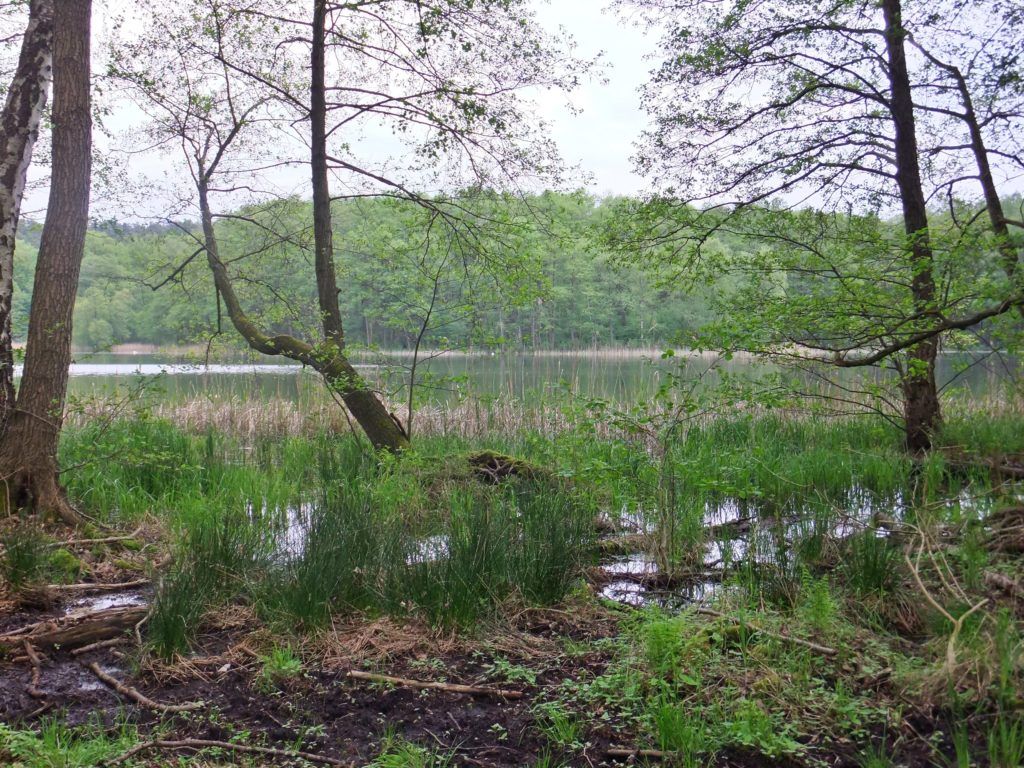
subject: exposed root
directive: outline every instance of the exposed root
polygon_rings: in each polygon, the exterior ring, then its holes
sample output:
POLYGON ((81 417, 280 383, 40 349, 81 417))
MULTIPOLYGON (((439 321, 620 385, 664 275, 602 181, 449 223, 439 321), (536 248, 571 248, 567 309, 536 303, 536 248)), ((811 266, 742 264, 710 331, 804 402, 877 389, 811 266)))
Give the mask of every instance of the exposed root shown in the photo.
POLYGON ((160 703, 150 699, 136 689, 121 682, 103 671, 95 661, 85 666, 104 683, 122 695, 151 710, 163 713, 176 713, 192 711, 205 707, 205 702, 199 701, 173 705, 160 703))
POLYGON ((47 694, 38 688, 41 675, 41 660, 32 645, 28 640, 23 640, 23 646, 26 656, 32 667, 32 673, 31 682, 27 688, 27 692, 32 698, 43 699, 47 694))

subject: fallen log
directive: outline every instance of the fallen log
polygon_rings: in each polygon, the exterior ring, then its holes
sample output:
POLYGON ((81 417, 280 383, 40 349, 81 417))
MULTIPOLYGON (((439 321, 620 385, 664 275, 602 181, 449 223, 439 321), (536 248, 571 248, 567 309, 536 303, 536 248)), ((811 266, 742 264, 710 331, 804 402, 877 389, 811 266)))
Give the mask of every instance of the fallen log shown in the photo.
POLYGON ((116 637, 135 626, 148 612, 147 606, 128 606, 102 610, 68 614, 63 617, 41 621, 5 635, 0 635, 0 649, 8 651, 21 646, 26 640, 36 647, 51 647, 55 646, 76 647, 116 637))

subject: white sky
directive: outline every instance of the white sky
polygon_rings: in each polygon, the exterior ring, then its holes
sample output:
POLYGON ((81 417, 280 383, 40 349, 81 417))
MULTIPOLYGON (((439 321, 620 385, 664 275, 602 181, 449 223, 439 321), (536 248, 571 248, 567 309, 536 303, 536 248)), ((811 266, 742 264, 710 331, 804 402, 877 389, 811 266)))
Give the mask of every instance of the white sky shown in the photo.
MULTIPOLYGON (((638 89, 647 78, 651 64, 644 58, 652 52, 656 41, 606 7, 604 0, 536 0, 540 22, 552 32, 560 26, 569 30, 577 44, 576 54, 583 58, 602 57, 604 73, 584 82, 570 95, 543 92, 537 100, 537 114, 549 123, 566 165, 579 168, 578 184, 596 195, 633 194, 643 189, 643 180, 633 172, 630 156, 647 119, 640 107, 638 89), (568 100, 579 112, 575 113, 566 105, 568 100)), ((180 180, 181 168, 166 154, 133 155, 127 168, 127 179, 134 189, 118 203, 96 194, 91 211, 94 217, 124 220, 161 213, 167 209, 168 193, 159 189, 180 180), (137 199, 139 208, 127 210, 124 200, 137 199)), ((114 112, 104 120, 113 134, 144 124, 145 118, 133 104, 127 102, 115 104, 114 112)), ((100 0, 95 6, 93 25, 98 47, 109 28, 111 9, 121 9, 131 0, 100 0)), ((304 170, 283 173, 276 184, 280 192, 308 195, 304 170)), ((26 217, 35 219, 46 205, 46 189, 42 185, 28 191, 23 210, 26 217)), ((360 143, 363 148, 378 146, 378 152, 386 154, 389 138, 368 136, 360 143)), ((101 150, 109 149, 111 142, 97 134, 96 143, 101 150)), ((32 175, 38 179, 47 172, 36 166, 32 175)), ((125 143, 114 139, 114 149, 125 143)))

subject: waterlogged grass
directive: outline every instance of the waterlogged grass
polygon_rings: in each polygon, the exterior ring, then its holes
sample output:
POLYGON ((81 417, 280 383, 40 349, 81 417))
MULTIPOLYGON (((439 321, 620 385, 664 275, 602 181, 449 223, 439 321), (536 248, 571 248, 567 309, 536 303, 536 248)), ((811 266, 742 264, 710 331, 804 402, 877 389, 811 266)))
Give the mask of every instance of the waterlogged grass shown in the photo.
POLYGON ((157 591, 148 631, 153 649, 165 659, 185 650, 209 610, 238 600, 250 604, 269 624, 291 631, 307 631, 327 625, 333 617, 356 614, 416 615, 438 625, 469 627, 496 614, 505 604, 548 605, 558 602, 572 589, 592 549, 594 508, 562 481, 552 477, 539 480, 515 479, 493 486, 471 477, 455 484, 448 478, 430 490, 431 475, 422 471, 428 461, 411 454, 398 461, 377 461, 349 439, 262 444, 231 465, 208 447, 207 438, 197 438, 188 451, 205 451, 210 464, 199 472, 183 462, 182 473, 193 482, 204 481, 190 494, 181 492, 186 481, 169 479, 154 496, 173 509, 172 528, 179 532, 173 565, 157 591), (218 483, 205 484, 214 472, 218 483))

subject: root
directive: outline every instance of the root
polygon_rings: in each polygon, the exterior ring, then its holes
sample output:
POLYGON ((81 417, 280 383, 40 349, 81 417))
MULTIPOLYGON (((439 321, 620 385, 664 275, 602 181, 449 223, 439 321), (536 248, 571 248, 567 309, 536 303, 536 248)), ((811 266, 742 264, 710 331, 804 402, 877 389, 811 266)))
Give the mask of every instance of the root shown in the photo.
POLYGON ((147 697, 136 689, 121 682, 103 671, 95 661, 85 666, 104 683, 122 695, 128 697, 145 708, 162 713, 176 713, 193 711, 206 706, 205 702, 199 701, 172 705, 159 703, 147 697))

